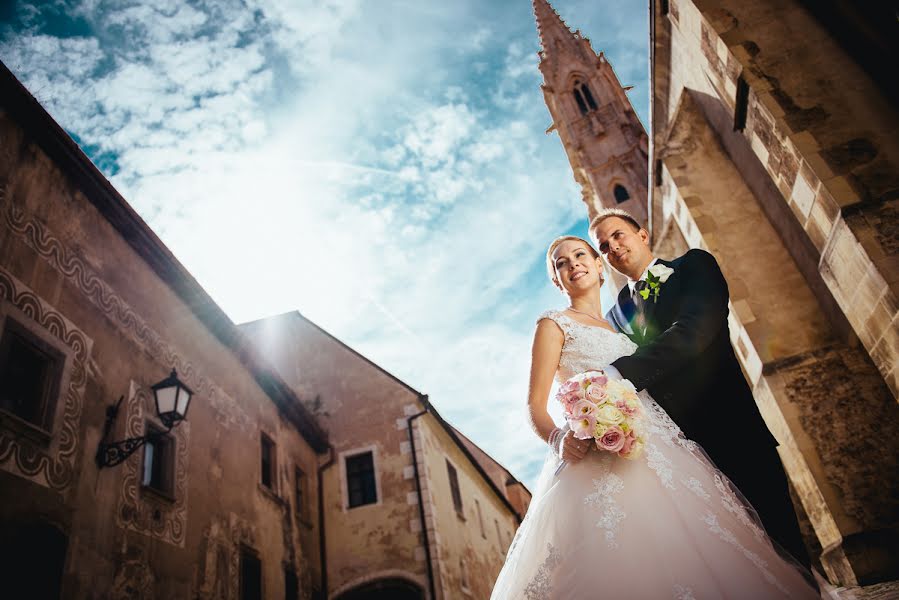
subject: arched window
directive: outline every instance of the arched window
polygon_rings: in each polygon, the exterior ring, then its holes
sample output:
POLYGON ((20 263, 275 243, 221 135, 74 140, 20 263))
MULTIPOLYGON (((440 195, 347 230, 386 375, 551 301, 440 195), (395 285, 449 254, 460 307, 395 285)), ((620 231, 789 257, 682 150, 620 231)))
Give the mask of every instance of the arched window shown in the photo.
POLYGON ((590 111, 597 109, 597 105, 591 91, 586 83, 575 79, 573 87, 573 93, 577 104, 580 110, 581 114, 586 114, 590 111))
POLYGON ((591 110, 597 110, 597 105, 588 86, 582 83, 581 90, 584 95, 586 101, 591 110))
POLYGON ((613 192, 614 196, 617 203, 622 203, 630 199, 630 196, 626 188, 619 184, 615 185, 613 192))

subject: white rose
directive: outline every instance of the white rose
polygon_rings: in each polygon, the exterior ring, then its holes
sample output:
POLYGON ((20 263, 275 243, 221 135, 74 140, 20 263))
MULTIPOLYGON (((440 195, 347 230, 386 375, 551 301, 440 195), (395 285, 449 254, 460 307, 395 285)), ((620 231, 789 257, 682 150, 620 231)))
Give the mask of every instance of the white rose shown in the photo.
POLYGON ((654 277, 658 278, 660 283, 665 283, 670 276, 674 271, 673 269, 661 263, 657 263, 650 268, 648 272, 652 274, 654 277))
POLYGON ((622 422, 626 416, 616 407, 610 404, 604 404, 598 408, 595 414, 597 422, 609 425, 616 425, 622 422))

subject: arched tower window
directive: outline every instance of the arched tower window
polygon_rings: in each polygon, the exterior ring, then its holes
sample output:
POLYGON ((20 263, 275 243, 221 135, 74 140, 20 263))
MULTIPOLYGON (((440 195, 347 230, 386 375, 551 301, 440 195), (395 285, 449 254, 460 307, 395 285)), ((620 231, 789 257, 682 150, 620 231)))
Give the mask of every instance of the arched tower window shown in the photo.
POLYGON ((593 96, 586 82, 575 80, 573 87, 573 93, 577 104, 580 110, 581 114, 586 114, 590 111, 597 109, 597 105, 593 96))
POLYGON ((620 204, 630 199, 630 196, 626 188, 619 184, 616 184, 614 188, 613 192, 616 202, 620 204))

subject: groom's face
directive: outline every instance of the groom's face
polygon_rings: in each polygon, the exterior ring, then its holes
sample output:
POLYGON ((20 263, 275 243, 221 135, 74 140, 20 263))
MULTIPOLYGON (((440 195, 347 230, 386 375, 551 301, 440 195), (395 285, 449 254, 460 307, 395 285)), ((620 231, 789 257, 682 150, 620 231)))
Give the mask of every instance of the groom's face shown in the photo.
POLYGON ((608 217, 595 226, 595 232, 599 246, 599 251, 604 255, 611 266, 623 274, 633 279, 638 278, 652 259, 648 233, 643 229, 635 230, 633 225, 618 217, 608 217))

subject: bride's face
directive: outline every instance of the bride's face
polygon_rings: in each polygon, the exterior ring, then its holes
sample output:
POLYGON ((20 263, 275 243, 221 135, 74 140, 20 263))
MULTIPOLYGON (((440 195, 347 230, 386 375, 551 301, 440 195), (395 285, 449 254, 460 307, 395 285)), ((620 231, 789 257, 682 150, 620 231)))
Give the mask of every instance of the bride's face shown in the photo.
POLYGON ((552 257, 555 274, 555 284, 568 295, 577 295, 594 286, 602 284, 602 260, 591 251, 583 242, 576 240, 565 240, 552 252, 552 257))

